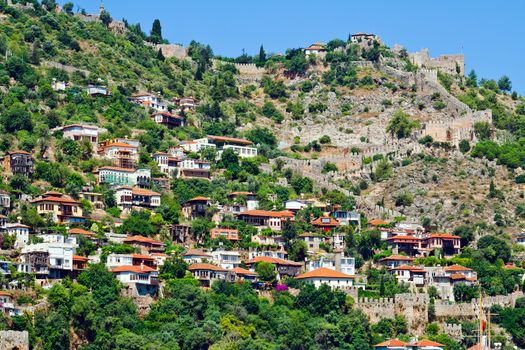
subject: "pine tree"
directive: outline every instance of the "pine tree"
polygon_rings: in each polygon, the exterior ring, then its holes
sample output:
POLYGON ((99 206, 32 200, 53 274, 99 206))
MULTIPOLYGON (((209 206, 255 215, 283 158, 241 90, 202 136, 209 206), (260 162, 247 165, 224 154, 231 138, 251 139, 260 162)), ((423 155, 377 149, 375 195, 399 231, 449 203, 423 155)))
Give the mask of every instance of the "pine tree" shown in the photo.
POLYGON ((161 24, 159 19, 155 19, 153 23, 152 28, 150 34, 150 41, 154 43, 159 43, 163 40, 162 37, 162 31, 161 24))
POLYGON ((259 62, 264 63, 266 60, 266 53, 262 45, 261 45, 259 53, 259 57, 258 58, 259 62))
POLYGON ((157 59, 162 60, 160 61, 164 61, 165 60, 165 56, 163 54, 161 49, 159 47, 159 49, 157 53, 157 59))

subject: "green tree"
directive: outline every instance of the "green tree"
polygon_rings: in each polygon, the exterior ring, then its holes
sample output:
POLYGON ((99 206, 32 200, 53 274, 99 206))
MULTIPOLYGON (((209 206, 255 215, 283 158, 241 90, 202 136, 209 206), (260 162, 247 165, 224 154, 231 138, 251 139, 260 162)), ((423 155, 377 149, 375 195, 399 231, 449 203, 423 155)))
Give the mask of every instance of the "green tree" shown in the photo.
POLYGON ((413 129, 419 127, 419 122, 414 120, 410 120, 409 116, 401 110, 399 110, 394 113, 387 126, 387 130, 392 136, 396 135, 395 136, 400 139, 409 137, 411 134, 413 129))
POLYGON ((1 119, 4 127, 7 132, 14 132, 22 130, 32 131, 33 127, 33 123, 30 115, 23 104, 19 102, 12 104, 6 112, 2 113, 1 119))
POLYGON ((153 22, 152 27, 150 34, 150 41, 154 43, 161 43, 163 39, 162 36, 162 31, 161 24, 159 19, 155 19, 153 22))
POLYGON ((178 257, 171 257, 165 261, 163 265, 160 267, 159 276, 164 279, 177 278, 182 278, 184 277, 188 267, 188 265, 182 258, 178 257))
POLYGON ((476 72, 473 70, 471 70, 468 75, 466 81, 466 85, 469 87, 477 87, 478 83, 478 78, 476 72))
POLYGON ((276 268, 273 264, 269 263, 262 261, 264 262, 261 262, 257 263, 255 270, 257 274, 259 279, 262 281, 267 282, 272 284, 276 282, 277 274, 276 268))
POLYGON ((100 21, 107 27, 113 20, 110 14, 106 11, 102 11, 102 12, 100 15, 100 21))
POLYGON ((506 92, 510 92, 512 89, 512 84, 510 79, 508 76, 504 75, 498 81, 498 86, 500 90, 506 92))
POLYGON ((462 139, 459 144, 459 149, 462 153, 466 153, 471 149, 469 141, 465 139, 462 139))
POLYGON ((479 140, 489 140, 491 137, 492 133, 492 129, 491 125, 487 122, 476 122, 474 125, 474 132, 476 136, 479 140))
POLYGON ((72 2, 68 2, 64 4, 62 8, 66 14, 70 15, 74 14, 73 13, 74 4, 72 2))
POLYGON ((153 235, 157 233, 157 229, 151 221, 151 213, 146 210, 136 211, 134 210, 123 222, 119 229, 122 233, 138 235, 149 236, 153 235))

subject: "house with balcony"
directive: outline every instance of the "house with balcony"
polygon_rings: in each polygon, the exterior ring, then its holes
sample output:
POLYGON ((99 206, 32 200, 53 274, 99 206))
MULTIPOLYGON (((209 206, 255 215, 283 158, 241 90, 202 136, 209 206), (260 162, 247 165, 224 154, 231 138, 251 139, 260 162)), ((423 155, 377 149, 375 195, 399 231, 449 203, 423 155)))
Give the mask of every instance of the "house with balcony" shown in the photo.
POLYGON ((170 112, 164 111, 158 111, 153 113, 150 117, 155 123, 161 125, 165 126, 170 129, 176 128, 184 126, 185 122, 185 121, 184 117, 172 114, 170 112))
POLYGON ((175 104, 180 110, 185 112, 189 111, 193 111, 197 108, 198 102, 195 98, 191 97, 183 97, 181 98, 174 98, 173 101, 175 104))
POLYGON ((156 260, 152 255, 138 254, 135 253, 131 254, 120 254, 112 253, 107 255, 106 266, 110 269, 121 266, 147 266, 156 269, 157 267, 156 260))
POLYGON ((322 243, 326 243, 328 242, 328 238, 324 235, 319 233, 308 232, 301 234, 296 239, 304 241, 307 247, 308 251, 308 253, 313 254, 319 252, 321 249, 321 245, 322 243))
POLYGON ((159 96, 150 93, 144 92, 140 93, 134 94, 128 99, 133 103, 144 106, 143 107, 147 110, 151 108, 159 112, 164 112, 168 111, 168 106, 166 102, 159 96))
POLYGON ((306 271, 312 271, 321 268, 325 268, 330 269, 344 273, 350 275, 355 275, 355 258, 346 256, 343 252, 339 251, 332 253, 325 253, 312 259, 307 261, 306 266, 306 271))
POLYGON ((182 253, 182 258, 185 262, 189 264, 200 263, 206 263, 211 262, 213 258, 211 254, 200 250, 194 249, 188 249, 183 255, 182 253))
POLYGON ((213 239, 217 239, 221 237, 225 238, 227 240, 232 242, 236 242, 240 240, 239 235, 239 231, 235 229, 218 228, 216 227, 217 228, 212 228, 210 231, 210 238, 213 239))
POLYGON ((77 247, 76 242, 69 240, 65 240, 63 236, 59 235, 42 235, 41 238, 45 239, 44 243, 30 244, 25 246, 21 252, 21 259, 23 263, 28 263, 31 267, 31 271, 41 278, 62 278, 73 275, 73 258, 77 247), (60 236, 62 239, 56 236, 60 236))
POLYGON ((68 230, 68 234, 73 237, 82 236, 91 240, 95 240, 96 239, 96 235, 95 233, 84 229, 79 227, 75 227, 68 230))
POLYGON ((324 284, 328 285, 331 289, 343 289, 348 288, 354 286, 355 282, 355 276, 327 268, 322 267, 315 270, 306 272, 297 276, 296 275, 296 279, 303 281, 305 283, 314 285, 317 288, 324 284))
POLYGON ((284 277, 294 277, 298 275, 303 265, 302 263, 282 259, 263 256, 258 256, 248 260, 244 262, 251 271, 255 271, 257 263, 264 262, 269 263, 275 266, 278 280, 282 279, 284 277))
POLYGON ((121 186, 115 190, 115 194, 117 205, 121 210, 128 210, 134 208, 138 208, 153 209, 159 207, 161 203, 161 194, 147 189, 136 187, 121 186))
POLYGON ((52 129, 52 131, 57 132, 62 132, 64 139, 70 139, 76 141, 86 141, 92 144, 93 148, 96 150, 99 140, 99 136, 103 133, 108 131, 95 125, 83 124, 72 124, 52 129))
POLYGON ((294 214, 289 211, 277 211, 255 210, 247 210, 237 215, 238 220, 242 220, 248 224, 255 226, 259 231, 265 228, 269 228, 275 231, 281 231, 283 225, 286 220, 294 220, 294 214))
POLYGON ((28 152, 19 150, 17 151, 7 152, 3 159, 3 166, 5 171, 13 175, 22 175, 26 177, 31 178, 34 172, 34 159, 32 155, 28 152))
POLYGON ((307 57, 311 55, 315 55, 323 57, 326 55, 326 45, 322 43, 317 42, 313 44, 304 49, 304 52, 307 57))
POLYGON ((182 209, 182 213, 184 218, 193 220, 193 219, 205 217, 208 213, 208 208, 210 208, 212 204, 211 198, 200 196, 191 199, 184 203, 182 209))
POLYGON ((231 272, 235 274, 235 277, 236 281, 243 282, 253 282, 257 281, 257 273, 254 272, 240 267, 236 267, 236 268, 231 269, 231 272))
POLYGON ((401 265, 393 268, 388 271, 396 277, 399 283, 403 283, 410 284, 415 286, 420 287, 425 285, 426 277, 426 272, 423 268, 414 266, 401 265))
POLYGON ((111 269, 116 278, 128 288, 133 288, 134 290, 133 294, 140 296, 153 296, 157 293, 159 284, 158 277, 158 272, 157 270, 145 265, 137 266, 129 265, 127 266, 118 266, 111 269))
POLYGON ((410 235, 397 235, 386 239, 388 245, 395 255, 402 253, 408 256, 412 257, 418 255, 420 251, 422 238, 410 235))
POLYGON ((251 146, 254 144, 250 140, 229 137, 209 135, 204 138, 181 142, 181 146, 186 150, 190 152, 198 152, 207 148, 217 148, 218 158, 224 150, 231 149, 241 158, 257 157, 257 148, 251 146))
POLYGON ((361 227, 360 226, 361 216, 359 212, 353 211, 343 210, 339 208, 335 209, 331 211, 331 216, 337 220, 341 226, 353 225, 357 228, 361 227))
POLYGON ((79 202, 64 194, 57 192, 50 191, 45 193, 39 198, 32 201, 36 208, 39 215, 44 216, 50 215, 53 221, 59 223, 66 223, 73 224, 85 222, 86 218, 83 216, 83 212, 79 202))
POLYGON ((257 210, 259 207, 259 202, 257 199, 256 194, 246 191, 236 191, 228 194, 228 199, 232 202, 228 204, 225 204, 224 209, 225 213, 229 213, 235 215, 248 210, 257 210))
POLYGON ((179 178, 186 179, 192 178, 211 179, 211 166, 210 162, 202 160, 194 159, 182 159, 178 164, 178 168, 176 168, 175 176, 179 178))
POLYGON ((79 195, 82 199, 84 199, 88 201, 92 204, 95 209, 104 209, 105 207, 103 200, 103 196, 102 193, 92 192, 80 192, 79 195))
POLYGON ((386 257, 379 260, 379 264, 386 267, 391 269, 399 266, 406 265, 412 265, 412 264, 415 259, 415 258, 403 255, 392 255, 387 257, 386 257))
POLYGON ((423 238, 422 243, 422 248, 429 252, 435 251, 439 251, 442 256, 448 257, 456 255, 460 253, 461 245, 461 237, 447 233, 431 233, 423 238))
POLYGON ((139 147, 132 143, 113 140, 114 141, 106 141, 100 144, 98 151, 99 156, 103 158, 112 160, 117 167, 130 169, 134 168, 138 161, 139 157, 139 147))
POLYGON ((129 186, 133 187, 136 186, 142 188, 148 188, 151 183, 151 173, 150 169, 132 169, 108 166, 103 166, 94 172, 97 177, 98 183, 101 184, 105 183, 110 185, 123 186, 129 186))
POLYGON ((284 239, 282 236, 266 235, 260 234, 256 234, 251 237, 251 242, 256 244, 263 245, 277 246, 283 249, 284 245, 284 239))
POLYGON ((230 251, 219 249, 211 252, 212 260, 214 263, 223 268, 230 270, 239 266, 240 262, 240 253, 237 251, 230 251))
POLYGON ((14 235, 16 238, 14 245, 15 249, 20 249, 24 247, 28 244, 29 240, 29 234, 31 227, 20 223, 7 223, 5 226, 5 232, 10 235, 14 235))
POLYGON ((0 214, 2 213, 7 214, 11 207, 11 201, 10 194, 7 192, 3 190, 0 190, 0 214))
POLYGON ((311 222, 312 226, 321 230, 328 232, 336 228, 340 225, 338 221, 327 213, 325 213, 320 217, 312 221, 311 222))
POLYGON ((259 250, 250 250, 248 254, 249 259, 252 259, 256 257, 267 257, 285 260, 289 259, 288 258, 288 254, 286 250, 284 250, 284 245, 283 243, 283 247, 278 250, 271 250, 267 249, 259 250))
POLYGON ((230 282, 234 282, 236 277, 234 272, 230 271, 219 266, 214 265, 206 263, 195 263, 190 265, 188 269, 192 274, 199 282, 203 287, 210 287, 213 282, 217 280, 222 280, 230 282))

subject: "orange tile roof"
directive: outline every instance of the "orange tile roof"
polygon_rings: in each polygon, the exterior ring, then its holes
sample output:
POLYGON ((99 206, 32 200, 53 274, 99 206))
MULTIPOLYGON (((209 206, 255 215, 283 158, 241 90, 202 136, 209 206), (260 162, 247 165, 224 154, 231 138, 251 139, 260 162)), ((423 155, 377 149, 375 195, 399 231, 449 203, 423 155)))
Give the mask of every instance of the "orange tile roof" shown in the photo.
POLYGON ((210 198, 202 196, 198 196, 196 197, 195 197, 187 201, 186 203, 194 201, 209 201, 210 199, 210 198))
POLYGON ((472 271, 472 269, 459 265, 455 264, 444 268, 444 271, 448 272, 461 271, 472 271))
POLYGON ((134 243, 132 242, 145 243, 149 243, 155 245, 163 245, 163 243, 159 241, 157 241, 147 237, 137 235, 126 238, 124 241, 124 243, 129 243, 127 242, 134 243))
POLYGON ((156 270, 148 266, 144 265, 140 266, 134 265, 128 265, 124 266, 119 266, 112 269, 110 270, 115 273, 124 272, 144 273, 155 272, 156 270))
POLYGON ((237 267, 236 268, 232 268, 234 269, 230 270, 238 275, 243 275, 254 276, 258 275, 256 273, 243 268, 237 267))
POLYGON ((131 148, 135 149, 139 147, 135 146, 123 142, 119 142, 117 141, 118 142, 113 142, 108 144, 104 146, 104 148, 115 147, 127 148, 131 148))
POLYGON ((232 192, 228 194, 228 196, 232 196, 245 195, 254 195, 254 193, 245 191, 234 191, 236 192, 232 192))
POLYGON ((312 225, 317 226, 329 226, 334 227, 339 226, 339 221, 335 219, 336 218, 322 216, 312 221, 311 222, 312 225), (323 219, 328 219, 328 222, 323 222, 323 219))
POLYGON ((298 266, 302 266, 302 264, 298 262, 291 261, 278 258, 269 257, 265 256, 258 256, 246 261, 246 264, 252 264, 260 262, 265 262, 277 265, 283 265, 298 266))
POLYGON ((68 230, 68 233, 72 235, 77 234, 89 236, 95 236, 96 234, 90 231, 80 228, 70 228, 72 229, 68 230))
POLYGON ((444 347, 445 345, 426 339, 422 339, 424 340, 421 340, 410 345, 413 345, 411 346, 426 347, 444 347))
POLYGON ((203 263, 195 263, 191 265, 190 265, 188 269, 191 271, 196 270, 207 270, 225 272, 229 270, 227 270, 215 265, 203 263))
POLYGON ((160 194, 156 192, 152 191, 148 189, 144 189, 136 187, 135 186, 132 190, 132 194, 136 195, 145 196, 160 196, 160 194))
MULTIPOLYGON (((11 224, 8 224, 7 228, 31 228, 30 226, 19 223, 15 223, 11 224)), ((1 215, 3 216, 0 216, 0 217, 5 218, 7 217, 5 216, 1 215)))
POLYGON ((33 203, 44 202, 53 202, 60 203, 75 204, 79 204, 79 202, 74 200, 70 198, 64 197, 54 197, 50 196, 52 197, 48 197, 36 199, 32 201, 33 203))
POLYGON ((389 222, 384 220, 378 219, 375 219, 368 221, 368 224, 373 226, 384 225, 388 225, 389 223, 389 222))
POLYGON ((9 154, 20 154, 31 155, 30 153, 22 150, 14 150, 16 151, 6 152, 9 154))
POLYGON ((426 239, 434 238, 449 239, 459 239, 462 237, 454 235, 453 235, 449 233, 431 233, 430 235, 425 238, 426 239))
POLYGON ((131 254, 132 258, 137 259, 148 260, 152 261, 155 259, 152 257, 147 255, 137 254, 131 254))
POLYGON ((206 136, 210 139, 217 141, 228 142, 232 142, 248 145, 250 145, 254 143, 250 141, 245 139, 220 136, 207 135, 209 136, 206 136))
POLYGON ((237 215, 240 216, 245 216, 266 217, 273 217, 290 218, 294 217, 294 216, 293 212, 284 210, 285 211, 277 211, 255 210, 247 210, 237 215))
POLYGON ((404 236, 405 235, 399 235, 393 237, 387 238, 387 241, 419 241, 422 239, 417 237, 408 235, 404 236))
POLYGON ((301 274, 296 277, 297 279, 320 278, 327 278, 350 279, 355 279, 355 276, 346 274, 338 271, 322 267, 315 270, 311 271, 301 274))
POLYGON ((12 297, 12 294, 10 292, 4 291, 0 291, 0 296, 5 296, 12 297))
POLYGON ((379 261, 412 261, 416 259, 411 257, 400 255, 391 255, 391 256, 380 259, 379 261))
POLYGON ((384 342, 374 345, 374 347, 397 347, 408 346, 409 344, 396 339, 391 339, 384 342))
POLYGON ((456 273, 450 275, 450 278, 454 280, 462 280, 466 279, 466 276, 462 274, 456 273))
POLYGON ((77 255, 73 255, 73 261, 78 261, 87 262, 90 260, 86 257, 77 255))

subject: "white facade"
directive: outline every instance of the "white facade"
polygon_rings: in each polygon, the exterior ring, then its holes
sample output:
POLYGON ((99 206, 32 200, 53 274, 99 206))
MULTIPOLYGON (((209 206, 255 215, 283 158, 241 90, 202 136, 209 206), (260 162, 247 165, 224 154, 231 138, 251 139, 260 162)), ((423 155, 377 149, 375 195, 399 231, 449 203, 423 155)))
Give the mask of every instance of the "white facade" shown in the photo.
POLYGON ((284 250, 275 251, 269 250, 265 250, 261 251, 250 251, 249 254, 249 259, 253 259, 253 258, 261 256, 275 258, 286 260, 288 259, 288 253, 284 250))
POLYGON ((120 185, 130 186, 134 186, 138 184, 140 177, 148 182, 151 178, 151 174, 150 169, 135 169, 137 170, 119 168, 113 167, 103 167, 98 170, 98 177, 99 183, 106 183, 120 185))
POLYGON ((124 271, 115 273, 115 278, 121 282, 125 284, 137 283, 142 284, 152 285, 156 284, 158 273, 157 271, 150 271, 148 270, 143 272, 133 271, 124 271))
POLYGON ((209 148, 217 148, 216 145, 208 142, 208 138, 203 138, 201 139, 197 139, 189 141, 182 141, 181 143, 181 147, 185 150, 189 152, 199 152, 204 149, 209 148))
POLYGON ((30 227, 28 226, 16 223, 15 224, 11 224, 7 223, 5 229, 6 227, 6 232, 10 235, 16 235, 15 248, 19 249, 24 247, 28 244, 29 240, 29 231, 30 227))
POLYGON ((338 257, 334 254, 327 254, 322 256, 317 260, 311 260, 306 263, 306 267, 307 271, 312 271, 321 268, 327 268, 332 270, 337 271, 350 275, 355 275, 355 259, 352 257, 348 257, 342 254, 338 257))
POLYGON ((212 252, 212 260, 221 267, 225 269, 231 269, 239 267, 240 261, 240 254, 236 251, 232 251, 218 250, 212 252))
POLYGON ((219 153, 223 153, 221 152, 228 149, 232 149, 240 158, 247 158, 256 157, 257 155, 257 148, 244 146, 234 145, 225 145, 219 153))
POLYGON ((145 107, 146 108, 152 108, 157 111, 159 112, 163 112, 168 111, 168 106, 166 102, 160 97, 156 96, 152 94, 139 94, 139 95, 132 96, 131 101, 137 104, 139 104, 145 107))
POLYGON ((103 128, 99 128, 98 126, 92 125, 74 124, 53 129, 53 131, 63 131, 63 137, 69 139, 77 141, 87 140, 95 147, 98 145, 99 135, 107 131, 107 130, 103 128))
POLYGON ((112 253, 107 256, 106 266, 110 269, 120 266, 131 266, 133 263, 133 258, 131 254, 118 254, 112 253))
POLYGON ((108 92, 106 87, 104 86, 95 86, 91 85, 86 88, 86 90, 88 95, 104 95, 104 96, 108 95, 108 92))
POLYGON ((326 284, 333 289, 337 289, 338 288, 342 289, 354 286, 354 278, 342 278, 320 277, 312 277, 303 279, 304 283, 313 284, 318 289, 322 284, 326 284))
POLYGON ((49 269, 58 269, 72 271, 73 267, 73 256, 77 248, 71 244, 63 243, 39 243, 37 244, 26 245, 22 250, 22 262, 26 263, 24 254, 35 252, 47 252, 49 255, 49 269))
POLYGON ((0 207, 2 207, 6 209, 9 209, 11 205, 9 192, 8 193, 4 191, 0 190, 0 207))

